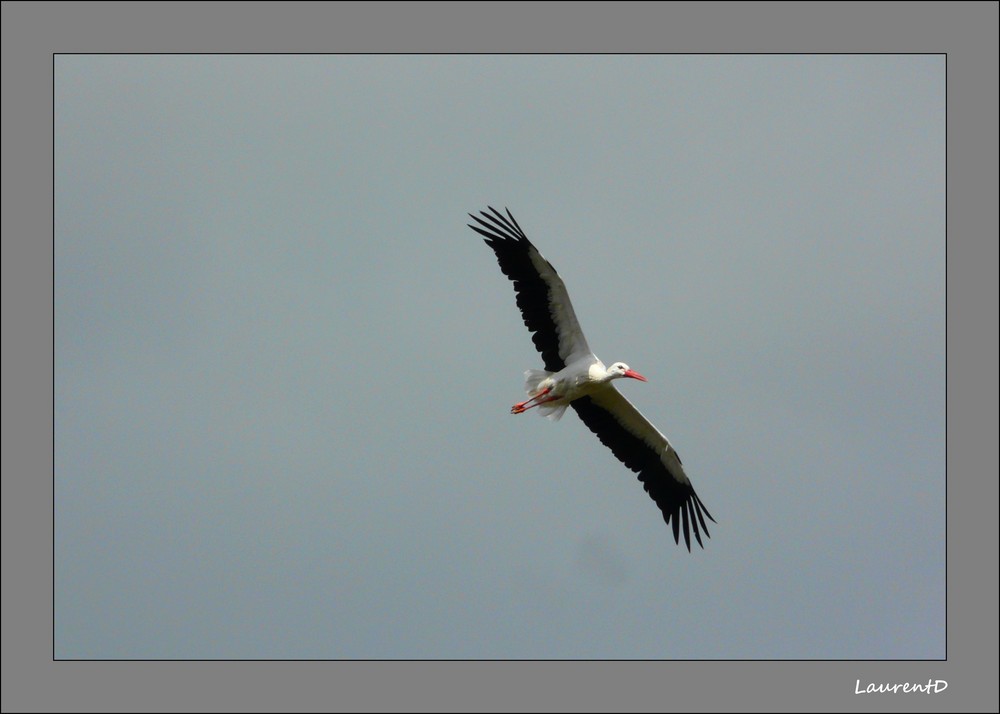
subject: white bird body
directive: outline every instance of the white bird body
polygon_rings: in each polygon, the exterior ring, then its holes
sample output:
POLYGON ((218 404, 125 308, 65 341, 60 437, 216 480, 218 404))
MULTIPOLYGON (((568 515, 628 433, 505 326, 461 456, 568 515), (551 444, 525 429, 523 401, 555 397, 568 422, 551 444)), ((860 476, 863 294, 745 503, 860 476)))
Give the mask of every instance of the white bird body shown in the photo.
MULTIPOLYGON (((644 379, 623 363, 615 363, 609 370, 596 356, 590 355, 578 360, 555 373, 533 369, 525 371, 525 392, 534 399, 545 397, 537 405, 541 414, 554 421, 559 419, 569 404, 577 398, 598 392, 609 387, 612 380, 626 376, 639 379, 644 379)), ((511 411, 515 414, 527 410, 531 406, 511 411)), ((524 405, 533 400, 520 403, 524 405)))
POLYGON ((648 381, 621 361, 607 367, 591 351, 578 322, 563 281, 527 238, 509 211, 506 216, 491 208, 480 217, 470 215, 480 226, 468 226, 483 236, 496 255, 502 271, 514 284, 517 302, 535 345, 542 356, 545 369, 525 371, 525 390, 530 398, 513 406, 510 412, 518 414, 537 407, 541 415, 557 421, 570 405, 590 429, 629 468, 635 472, 673 530, 675 541, 679 543, 681 528, 689 551, 691 529, 701 546, 700 530, 709 535, 705 519, 714 520, 693 489, 679 457, 665 436, 642 415, 611 383, 621 377, 648 381))

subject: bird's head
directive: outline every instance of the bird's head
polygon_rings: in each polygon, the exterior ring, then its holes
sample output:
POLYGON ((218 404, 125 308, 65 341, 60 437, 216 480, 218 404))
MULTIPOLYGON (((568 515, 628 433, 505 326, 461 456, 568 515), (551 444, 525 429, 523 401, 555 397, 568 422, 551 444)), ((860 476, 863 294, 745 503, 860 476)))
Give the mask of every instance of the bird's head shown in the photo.
POLYGON ((628 365, 622 362, 616 362, 609 367, 607 371, 609 379, 630 378, 645 382, 648 380, 645 377, 631 369, 628 365))

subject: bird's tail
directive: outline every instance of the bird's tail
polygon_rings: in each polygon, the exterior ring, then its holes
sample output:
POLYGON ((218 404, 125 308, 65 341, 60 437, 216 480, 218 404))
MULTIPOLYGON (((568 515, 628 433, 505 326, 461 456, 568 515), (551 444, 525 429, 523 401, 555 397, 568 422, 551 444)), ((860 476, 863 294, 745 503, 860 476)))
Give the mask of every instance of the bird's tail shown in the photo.
POLYGON ((530 396, 535 396, 539 391, 539 384, 553 373, 544 370, 530 369, 525 371, 525 391, 530 396))
POLYGON ((539 415, 544 417, 552 421, 558 421, 562 416, 566 410, 568 404, 559 402, 561 403, 546 404, 542 404, 538 406, 539 415))
MULTIPOLYGON (((530 397, 533 397, 540 392, 540 384, 554 373, 544 370, 529 369, 525 371, 525 390, 530 397)), ((538 410, 539 414, 552 421, 558 421, 566 410, 567 404, 563 402, 556 402, 551 404, 545 403, 538 404, 538 410)))

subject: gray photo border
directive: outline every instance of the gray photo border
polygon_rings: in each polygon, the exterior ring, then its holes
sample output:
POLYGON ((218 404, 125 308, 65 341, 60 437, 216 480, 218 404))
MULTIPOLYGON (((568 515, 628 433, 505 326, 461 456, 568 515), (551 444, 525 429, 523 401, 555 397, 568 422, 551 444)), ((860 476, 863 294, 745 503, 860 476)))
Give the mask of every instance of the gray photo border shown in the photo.
POLYGON ((673 711, 998 711, 998 449, 998 211, 998 4, 994 2, 860 3, 92 3, 4 2, 2 6, 3 177, 2 246, 2 339, 3 711, 673 711), (52 74, 54 53, 197 52, 741 53, 762 52, 942 53, 947 55, 948 119, 948 447, 948 582, 947 659, 943 661, 585 662, 564 661, 105 662, 54 662, 52 642, 52 361, 52 74), (949 682, 942 694, 855 695, 855 682, 925 682, 930 679, 949 682))

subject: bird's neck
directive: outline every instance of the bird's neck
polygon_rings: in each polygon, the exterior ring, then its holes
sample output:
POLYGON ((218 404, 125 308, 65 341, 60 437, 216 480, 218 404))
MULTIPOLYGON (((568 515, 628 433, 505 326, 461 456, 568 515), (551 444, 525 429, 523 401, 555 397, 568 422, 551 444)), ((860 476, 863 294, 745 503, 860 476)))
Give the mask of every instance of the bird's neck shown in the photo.
POLYGON ((606 367, 601 363, 596 363, 590 366, 588 375, 590 382, 601 383, 606 383, 612 380, 616 375, 609 373, 606 367))

